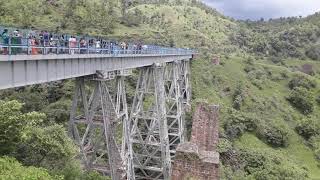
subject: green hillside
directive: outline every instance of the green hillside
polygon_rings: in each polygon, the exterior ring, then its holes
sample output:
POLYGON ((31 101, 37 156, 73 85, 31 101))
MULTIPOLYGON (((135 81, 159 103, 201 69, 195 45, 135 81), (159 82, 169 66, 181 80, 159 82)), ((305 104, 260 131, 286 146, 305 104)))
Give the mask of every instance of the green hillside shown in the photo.
MULTIPOLYGON (((192 63, 192 82, 193 106, 200 101, 219 104, 221 108, 220 129, 221 179, 293 180, 312 179, 320 179, 320 15, 316 14, 305 18, 284 18, 260 22, 238 21, 228 18, 199 2, 190 0, 132 1, 126 5, 120 3, 126 1, 84 0, 20 0, 0 1, 0 23, 7 26, 32 27, 54 31, 101 36, 112 39, 141 40, 145 42, 171 46, 196 48, 201 53, 192 63), (221 65, 214 65, 211 60, 215 56, 221 57, 221 65)), ((49 125, 58 130, 55 124, 66 125, 72 90, 74 85, 71 80, 66 82, 26 88, 18 92, 12 90, 0 92, 3 100, 18 100, 26 105, 15 110, 24 113, 35 111, 42 112, 48 116, 43 119, 41 127, 49 125)), ((67 179, 71 179, 65 167, 73 170, 76 166, 64 161, 58 162, 67 165, 53 169, 47 165, 57 163, 46 159, 45 164, 36 164, 32 161, 6 152, 0 148, 0 155, 12 155, 23 164, 47 168, 54 175, 62 175, 67 179)), ((72 146, 67 149, 61 149, 53 156, 59 159, 73 157, 72 146)), ((0 102, 0 105, 9 106, 10 102, 0 102)), ((44 132, 39 131, 40 134, 50 139, 44 132)), ((33 135, 27 131, 27 137, 33 135)), ((82 175, 75 169, 75 174, 82 175)), ((19 106, 11 104, 12 108, 19 106)), ((26 144, 28 139, 22 139, 26 144)), ((192 124, 189 118, 188 125, 192 124)))

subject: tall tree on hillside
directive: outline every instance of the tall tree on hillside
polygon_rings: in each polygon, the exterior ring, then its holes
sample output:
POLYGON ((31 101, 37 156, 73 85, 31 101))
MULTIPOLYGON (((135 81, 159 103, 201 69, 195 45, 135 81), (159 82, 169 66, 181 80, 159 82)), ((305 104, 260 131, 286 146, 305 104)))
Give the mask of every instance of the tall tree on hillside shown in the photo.
POLYGON ((123 17, 124 17, 128 8, 129 4, 129 0, 121 0, 121 13, 123 17))
POLYGON ((74 14, 77 4, 77 0, 68 0, 68 2, 66 6, 67 12, 66 10, 62 21, 60 26, 64 29, 67 27, 68 21, 74 14))

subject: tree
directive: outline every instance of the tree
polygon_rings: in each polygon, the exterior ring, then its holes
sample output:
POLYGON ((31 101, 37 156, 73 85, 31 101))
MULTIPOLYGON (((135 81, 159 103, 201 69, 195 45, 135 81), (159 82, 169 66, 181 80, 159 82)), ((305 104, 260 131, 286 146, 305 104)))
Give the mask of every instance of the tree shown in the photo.
POLYGON ((311 59, 320 61, 320 46, 318 45, 314 46, 313 46, 309 48, 306 52, 307 57, 309 57, 311 59))
POLYGON ((24 134, 20 143, 18 146, 16 155, 17 159, 22 162, 26 165, 31 165, 39 167, 43 167, 50 170, 55 170, 64 168, 70 161, 72 161, 76 153, 76 150, 72 141, 67 135, 64 128, 59 125, 52 125, 54 126, 42 127, 32 127, 28 128, 24 134))
POLYGON ((72 141, 67 135, 64 127, 57 125, 43 127, 42 123, 45 118, 44 114, 35 112, 27 113, 23 113, 21 111, 23 104, 16 101, 10 101, 8 102, 0 101, 0 155, 8 155, 13 156, 23 163, 25 165, 41 167, 56 171, 63 169, 68 163, 74 161, 73 158, 76 154, 76 150, 72 141))
POLYGON ((73 102, 69 100, 61 100, 50 104, 41 111, 47 115, 47 124, 57 123, 58 124, 64 124, 69 120, 70 110, 70 104, 73 102))
POLYGON ((309 114, 313 112, 314 108, 314 101, 313 96, 311 92, 305 88, 301 87, 295 87, 287 98, 290 103, 304 114, 309 114))
POLYGON ((245 101, 246 95, 247 97, 247 92, 246 92, 247 90, 244 85, 245 84, 238 84, 233 95, 233 107, 238 110, 240 110, 240 109, 242 105, 245 101))
POLYGON ((305 138, 305 139, 309 139, 314 136, 319 135, 320 135, 320 124, 313 118, 305 118, 301 120, 300 120, 295 128, 298 133, 299 134, 305 138))
POLYGON ((20 179, 29 180, 41 180, 39 179, 48 180, 61 180, 64 179, 60 176, 51 176, 48 172, 48 171, 42 168, 29 167, 25 167, 23 166, 13 158, 7 157, 1 157, 0 160, 0 179, 7 180, 16 180, 20 179))
POLYGON ((270 123, 266 124, 260 124, 260 125, 257 131, 258 137, 264 141, 268 144, 274 147, 284 147, 288 146, 289 138, 289 132, 287 128, 283 125, 281 125, 274 123, 270 123))
POLYGON ((0 101, 0 155, 6 155, 11 154, 16 151, 17 147, 21 141, 21 138, 24 134, 27 128, 34 125, 38 124, 45 118, 45 114, 35 113, 36 112, 24 114, 21 112, 22 104, 16 101, 10 101, 8 102, 0 101))
POLYGON ((309 90, 315 88, 317 84, 316 83, 316 82, 310 79, 306 76, 299 75, 294 77, 289 81, 289 85, 288 83, 290 89, 295 89, 293 88, 300 87, 305 88, 309 90))

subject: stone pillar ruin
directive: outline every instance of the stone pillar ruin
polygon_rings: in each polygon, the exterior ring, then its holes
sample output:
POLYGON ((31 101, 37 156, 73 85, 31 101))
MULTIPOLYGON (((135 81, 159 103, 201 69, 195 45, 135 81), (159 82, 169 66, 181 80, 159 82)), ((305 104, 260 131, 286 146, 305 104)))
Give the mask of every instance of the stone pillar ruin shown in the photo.
POLYGON ((200 103, 197 107, 193 117, 193 122, 191 138, 191 142, 182 143, 178 147, 176 151, 176 156, 173 165, 172 180, 219 180, 219 154, 216 150, 217 145, 219 136, 218 135, 218 131, 219 127, 218 122, 219 106, 214 105, 210 106, 204 103, 200 103))

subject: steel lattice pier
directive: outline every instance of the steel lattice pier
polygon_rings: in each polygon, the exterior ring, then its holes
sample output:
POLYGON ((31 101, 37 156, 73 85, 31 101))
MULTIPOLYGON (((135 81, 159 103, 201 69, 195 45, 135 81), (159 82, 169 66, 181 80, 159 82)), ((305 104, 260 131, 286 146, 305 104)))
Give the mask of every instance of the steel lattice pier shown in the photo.
POLYGON ((191 92, 189 80, 190 74, 189 59, 170 63, 156 64, 149 66, 139 68, 139 74, 133 101, 130 105, 130 116, 128 113, 128 106, 126 94, 125 81, 126 76, 130 74, 126 71, 99 72, 93 76, 77 78, 75 90, 70 117, 69 131, 71 136, 75 141, 79 148, 83 164, 88 169, 95 170, 103 174, 111 176, 113 180, 127 179, 132 180, 162 179, 169 180, 171 175, 171 163, 175 155, 175 150, 178 144, 185 141, 185 112, 189 109, 190 105, 191 92))

